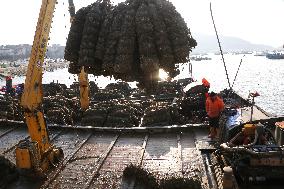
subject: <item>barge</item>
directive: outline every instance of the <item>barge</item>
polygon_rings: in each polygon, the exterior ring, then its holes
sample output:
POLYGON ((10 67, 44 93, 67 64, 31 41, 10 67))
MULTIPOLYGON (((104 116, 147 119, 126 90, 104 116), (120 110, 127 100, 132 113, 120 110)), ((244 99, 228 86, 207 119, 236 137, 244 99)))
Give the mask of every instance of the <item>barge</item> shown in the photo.
MULTIPOLYGON (((51 142, 62 149, 64 153, 64 158, 62 162, 44 176, 44 179, 37 179, 20 176, 11 182, 4 183, 3 187, 16 189, 33 188, 99 188, 103 189, 110 188, 143 188, 135 178, 131 181, 125 181, 123 172, 128 165, 133 165, 145 169, 157 178, 170 178, 174 177, 183 178, 193 178, 199 181, 200 188, 207 189, 225 188, 224 184, 227 177, 226 168, 231 167, 232 171, 229 181, 233 188, 245 188, 249 186, 255 188, 264 188, 254 183, 251 186, 250 180, 244 182, 237 171, 235 165, 231 162, 232 158, 222 151, 225 143, 229 141, 237 131, 247 123, 258 123, 269 124, 271 129, 275 130, 275 123, 283 121, 284 119, 270 115, 257 106, 244 99, 235 93, 224 91, 223 96, 228 111, 234 109, 239 114, 224 114, 221 124, 223 128, 223 134, 218 141, 213 141, 208 138, 208 121, 178 125, 156 126, 144 127, 140 126, 136 127, 108 127, 82 126, 78 125, 74 126, 68 125, 48 124, 48 129, 51 142), (253 108, 253 114, 251 118, 251 108, 253 108)), ((26 140, 30 137, 24 122, 7 120, 0 120, 0 148, 1 156, 15 164, 15 149, 19 141, 26 140)), ((163 98, 164 101, 171 101, 175 98, 163 98)), ((268 167, 275 167, 275 165, 265 165, 268 167)), ((281 187, 278 183, 274 188, 281 187)))

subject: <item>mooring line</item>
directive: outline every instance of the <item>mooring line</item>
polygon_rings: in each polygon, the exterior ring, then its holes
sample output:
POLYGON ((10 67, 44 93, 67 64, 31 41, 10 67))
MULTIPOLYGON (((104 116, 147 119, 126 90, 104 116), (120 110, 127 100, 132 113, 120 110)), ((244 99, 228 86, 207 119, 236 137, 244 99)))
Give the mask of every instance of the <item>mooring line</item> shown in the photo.
POLYGON ((234 85, 239 71, 240 67, 242 63, 242 61, 245 56, 244 54, 243 57, 242 57, 237 70, 235 77, 233 81, 232 87, 232 89, 234 85))

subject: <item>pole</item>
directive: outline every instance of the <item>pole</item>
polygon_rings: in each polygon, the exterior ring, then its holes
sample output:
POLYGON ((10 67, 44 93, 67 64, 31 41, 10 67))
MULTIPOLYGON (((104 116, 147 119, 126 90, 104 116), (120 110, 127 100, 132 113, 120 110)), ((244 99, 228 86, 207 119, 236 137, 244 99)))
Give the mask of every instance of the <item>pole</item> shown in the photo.
POLYGON ((254 103, 254 99, 255 97, 253 95, 252 100, 251 113, 250 122, 252 122, 253 114, 254 103))
POLYGON ((234 85, 239 71, 240 67, 242 63, 243 57, 245 57, 245 56, 244 54, 241 60, 238 68, 233 82, 232 87, 232 89, 234 85))
POLYGON ((189 70, 190 78, 192 78, 192 65, 190 61, 189 63, 189 70))
POLYGON ((228 84, 230 89, 232 89, 229 79, 229 78, 225 62, 222 49, 221 46, 219 38, 215 24, 214 20, 213 15, 211 4, 211 1, 210 4, 210 8, 211 16, 213 24, 217 39, 220 51, 222 58, 223 63, 224 65, 225 71, 227 78, 228 84))

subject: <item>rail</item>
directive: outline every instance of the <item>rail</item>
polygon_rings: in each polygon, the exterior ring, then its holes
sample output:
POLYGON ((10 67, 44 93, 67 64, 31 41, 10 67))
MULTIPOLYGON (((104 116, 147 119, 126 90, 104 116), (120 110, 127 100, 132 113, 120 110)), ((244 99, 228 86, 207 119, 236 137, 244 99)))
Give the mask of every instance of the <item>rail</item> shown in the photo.
POLYGON ((120 135, 119 134, 115 136, 113 140, 104 154, 105 155, 102 155, 97 168, 96 169, 93 173, 92 175, 93 175, 89 181, 87 183, 87 187, 86 185, 85 189, 91 188, 90 187, 95 178, 97 178, 99 174, 99 172, 106 159, 110 153, 114 146, 120 135))
POLYGON ((68 156, 63 160, 61 161, 59 165, 57 165, 56 169, 50 174, 52 175, 49 175, 47 180, 41 187, 41 189, 45 189, 48 188, 48 187, 52 181, 56 179, 56 178, 64 168, 66 166, 70 159, 72 159, 74 156, 84 145, 90 138, 92 135, 93 134, 89 134, 81 143, 79 146, 72 154, 67 154, 70 156, 68 156))

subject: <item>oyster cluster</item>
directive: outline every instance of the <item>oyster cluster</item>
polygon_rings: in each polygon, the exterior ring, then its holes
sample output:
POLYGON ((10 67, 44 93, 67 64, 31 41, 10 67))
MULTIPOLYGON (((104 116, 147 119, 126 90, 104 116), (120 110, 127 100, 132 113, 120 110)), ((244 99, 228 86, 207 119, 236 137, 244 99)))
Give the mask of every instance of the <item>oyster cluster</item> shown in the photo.
POLYGON ((114 76, 115 79, 120 79, 126 81, 138 81, 141 87, 147 89, 148 93, 156 86, 158 79, 159 68, 164 69, 172 77, 176 76, 178 73, 174 65, 178 63, 184 63, 188 61, 189 54, 193 48, 197 45, 196 41, 192 38, 191 33, 184 20, 176 10, 173 4, 165 0, 129 0, 114 6, 107 0, 100 0, 90 5, 79 10, 76 14, 75 19, 71 27, 66 46, 65 53, 65 59, 70 61, 69 72, 74 74, 79 73, 82 66, 88 73, 96 75, 114 76))
POLYGON ((156 103, 152 103, 149 107, 147 107, 144 113, 141 126, 165 126, 176 125, 185 124, 187 120, 187 119, 178 112, 178 107, 176 106, 174 106, 164 102, 154 102, 156 103))
MULTIPOLYGON (((43 88, 44 94, 42 106, 44 114, 46 118, 47 123, 51 124, 68 125, 72 125, 77 122, 80 121, 82 112, 80 109, 79 94, 79 84, 77 83, 73 83, 68 89, 65 84, 55 83, 54 82, 47 84, 43 84, 43 88)), ((92 90, 96 90, 97 86, 95 84, 91 84, 92 88, 95 88, 92 90)))
POLYGON ((6 95, 4 96, 0 95, 0 119, 10 120, 21 121, 24 119, 22 108, 20 105, 19 99, 18 98, 14 98, 10 96, 6 95))
POLYGON ((119 99, 121 100, 115 100, 99 102, 100 103, 95 104, 87 110, 84 113, 82 117, 81 124, 84 125, 88 126, 105 127, 136 127, 139 125, 139 121, 141 117, 143 114, 142 106, 138 103, 129 100, 125 100, 119 99))
POLYGON ((64 125, 72 125, 79 120, 80 120, 80 106, 79 101, 77 98, 71 99, 65 97, 65 96, 61 95, 57 94, 59 95, 44 97, 43 100, 43 109, 44 113, 46 116, 46 121, 49 123, 64 125))
POLYGON ((199 179, 195 178, 187 178, 176 175, 177 176, 165 177, 161 177, 154 174, 145 169, 140 166, 138 166, 130 164, 124 169, 123 174, 123 179, 126 180, 131 179, 135 179, 135 186, 136 186, 142 189, 201 189, 202 185, 199 179))
POLYGON ((178 103, 181 108, 180 108, 179 112, 183 115, 189 118, 192 122, 196 123, 197 122, 203 122, 207 114, 205 109, 206 99, 206 93, 207 93, 209 89, 208 88, 203 86, 204 85, 197 85, 187 90, 185 96, 187 97, 180 99, 179 99, 178 103))
POLYGON ((1 188, 6 188, 9 183, 11 183, 17 179, 18 179, 19 175, 18 171, 15 165, 13 164, 7 159, 2 155, 0 155, 0 165, 1 169, 0 174, 0 184, 1 188))

